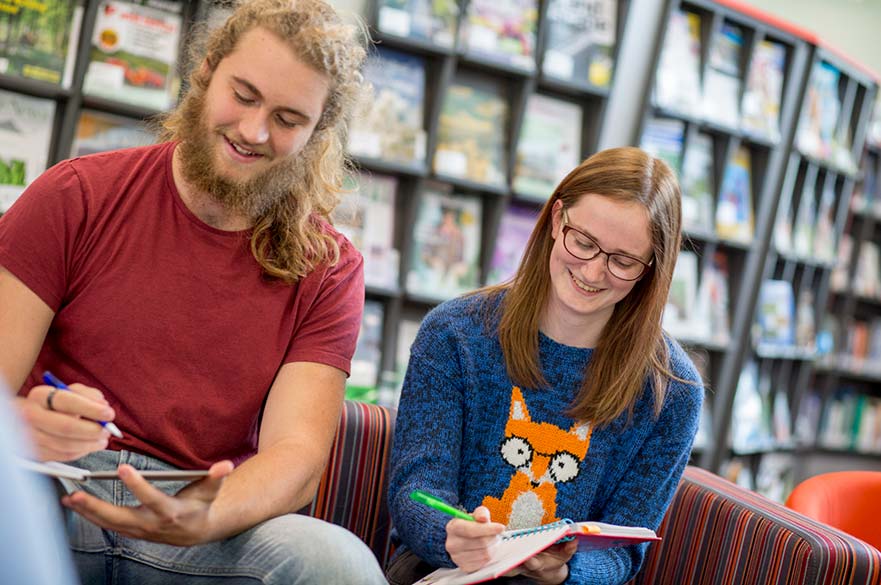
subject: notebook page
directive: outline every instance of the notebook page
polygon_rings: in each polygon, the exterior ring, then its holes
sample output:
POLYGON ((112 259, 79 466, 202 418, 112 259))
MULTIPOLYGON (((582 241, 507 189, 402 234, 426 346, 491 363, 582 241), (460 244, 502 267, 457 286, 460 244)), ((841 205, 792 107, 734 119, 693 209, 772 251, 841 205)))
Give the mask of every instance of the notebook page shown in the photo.
POLYGON ((551 530, 538 531, 512 538, 505 539, 504 534, 489 563, 475 572, 467 573, 457 568, 443 568, 435 571, 413 585, 465 585, 482 582, 502 576, 519 565, 524 561, 552 545, 566 534, 568 526, 560 526, 551 530))

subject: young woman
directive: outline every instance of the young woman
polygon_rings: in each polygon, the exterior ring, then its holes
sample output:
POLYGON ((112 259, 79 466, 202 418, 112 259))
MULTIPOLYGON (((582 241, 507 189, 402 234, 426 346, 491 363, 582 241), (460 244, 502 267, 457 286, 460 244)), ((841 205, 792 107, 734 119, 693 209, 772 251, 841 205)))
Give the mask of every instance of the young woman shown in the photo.
MULTIPOLYGON (((661 320, 681 240, 680 191, 670 167, 635 147, 605 150, 585 160, 562 181, 541 212, 517 274, 508 282, 440 305, 427 316, 413 345, 398 414, 389 496, 394 525, 401 543, 387 575, 393 584, 408 583, 437 567, 457 565, 470 572, 484 565, 502 529, 532 527, 565 518, 658 528, 689 457, 704 391, 699 377, 682 348, 662 333, 661 320), (473 513, 478 522, 455 519, 408 499, 414 488, 426 491, 473 513)), ((647 545, 575 553, 574 543, 554 546, 515 570, 519 580, 538 583, 625 583, 639 570, 647 545)))

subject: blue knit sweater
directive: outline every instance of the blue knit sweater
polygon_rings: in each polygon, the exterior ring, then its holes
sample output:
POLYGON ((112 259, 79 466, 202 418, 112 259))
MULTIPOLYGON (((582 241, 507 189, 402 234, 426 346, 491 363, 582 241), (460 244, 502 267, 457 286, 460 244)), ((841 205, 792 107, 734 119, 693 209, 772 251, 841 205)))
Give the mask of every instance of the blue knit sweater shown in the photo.
MULTIPOLYGON (((492 518, 511 527, 534 526, 555 519, 589 520, 657 529, 688 460, 699 417, 703 388, 694 366, 677 342, 669 341, 672 373, 693 383, 671 382, 660 417, 654 417, 651 384, 647 383, 628 426, 626 413, 604 428, 581 427, 564 414, 580 386, 592 350, 565 346, 541 334, 539 344, 542 369, 551 389, 515 388, 508 376, 498 338, 485 323, 484 296, 472 296, 446 302, 428 314, 413 345, 396 424, 389 493, 391 513, 401 545, 398 552, 409 549, 432 566, 454 566, 445 549, 447 515, 411 501, 407 496, 413 489, 422 489, 469 511, 482 504, 490 507, 492 518)), ((600 551, 578 552, 570 562, 568 583, 624 583, 638 571, 647 548, 645 544, 600 551)))

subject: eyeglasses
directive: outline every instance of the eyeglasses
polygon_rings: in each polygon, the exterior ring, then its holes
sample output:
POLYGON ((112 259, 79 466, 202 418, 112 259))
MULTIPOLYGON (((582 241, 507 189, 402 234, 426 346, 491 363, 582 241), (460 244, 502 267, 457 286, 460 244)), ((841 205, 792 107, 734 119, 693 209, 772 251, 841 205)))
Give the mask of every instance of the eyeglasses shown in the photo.
POLYGON ((568 224, 568 218, 564 209, 563 214, 563 244, 568 253, 579 260, 588 261, 603 253, 606 257, 606 268, 612 275, 621 280, 630 281, 639 279, 651 267, 652 261, 646 263, 639 259, 625 254, 617 253, 610 253, 603 250, 595 240, 591 237, 568 224))

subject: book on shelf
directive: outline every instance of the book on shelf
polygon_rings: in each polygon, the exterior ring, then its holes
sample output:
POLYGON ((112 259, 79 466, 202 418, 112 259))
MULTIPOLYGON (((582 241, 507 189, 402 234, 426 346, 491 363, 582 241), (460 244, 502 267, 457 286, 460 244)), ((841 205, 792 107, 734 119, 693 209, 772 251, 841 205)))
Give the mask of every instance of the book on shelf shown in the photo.
POLYGON ((817 334, 815 314, 815 299, 813 290, 804 289, 800 292, 797 299, 795 309, 795 329, 794 340, 797 347, 807 351, 812 352, 816 350, 816 340, 817 334))
POLYGON ((714 181, 713 177, 714 155, 714 146, 712 136, 699 132, 695 132, 688 137, 682 162, 681 184, 682 200, 682 227, 686 232, 701 234, 712 234, 714 230, 714 181))
POLYGON ((716 233, 722 238, 747 243, 752 240, 754 232, 754 218, 752 202, 752 190, 751 153, 747 147, 740 145, 727 163, 723 176, 716 212, 716 233))
POLYGON ((373 95, 369 105, 362 114, 354 117, 350 126, 348 148, 350 154, 408 164, 422 164, 426 159, 426 132, 424 128, 425 70, 425 60, 418 56, 380 47, 368 60, 364 72, 366 79, 372 84, 373 95))
POLYGON ((813 236, 812 249, 814 258, 829 262, 834 260, 836 256, 835 221, 836 205, 836 194, 832 182, 826 181, 821 194, 818 206, 813 236))
POLYGON ((774 249, 781 254, 787 254, 791 252, 793 248, 793 239, 792 228, 793 220, 791 208, 792 204, 792 192, 786 193, 781 193, 775 221, 774 231, 772 235, 774 249))
POLYGON ((856 400, 853 425, 852 447, 855 451, 863 453, 881 453, 881 398, 860 394, 856 400))
POLYGON ((82 93, 131 105, 163 111, 175 104, 180 83, 177 66, 182 24, 182 4, 150 0, 130 1, 104 0, 98 9, 91 41, 89 60, 82 93))
POLYGON ((141 121, 96 111, 84 110, 80 113, 71 149, 70 157, 74 157, 112 150, 149 145, 155 141, 155 137, 141 121))
POLYGON ((0 74, 25 78, 70 87, 83 12, 83 7, 74 0, 51 0, 31 1, 5 0, 0 2, 0 74))
POLYGON ((455 0, 377 0, 377 29, 382 33, 421 40, 441 47, 452 48, 455 41, 459 11, 459 3, 455 0))
POLYGON ((764 39, 755 44, 752 57, 741 107, 741 127, 748 133, 766 138, 774 143, 780 140, 780 115, 786 56, 786 48, 783 44, 764 39))
POLYGON ((671 335, 678 338, 691 339, 698 339, 704 336, 697 323, 695 313, 698 284, 698 257, 694 252, 686 251, 681 251, 677 259, 663 316, 663 328, 671 335))
POLYGON ((640 147, 649 154, 666 162, 677 175, 681 171, 685 130, 684 121, 668 118, 650 117, 646 122, 640 140, 640 147))
POLYGON ((830 449, 843 450, 852 448, 853 437, 852 433, 853 429, 858 395, 852 387, 845 386, 839 388, 825 401, 818 432, 818 445, 830 449))
POLYGON ((751 360, 745 363, 740 373, 732 406, 731 423, 731 447, 734 452, 743 454, 766 450, 771 447, 773 443, 768 426, 769 416, 767 405, 763 400, 759 387, 759 378, 758 365, 751 360))
POLYGON ((779 447, 787 448, 793 446, 793 440, 791 418, 791 413, 788 396, 784 388, 779 388, 774 392, 773 399, 772 422, 772 428, 775 444, 779 447))
POLYGON ((542 74, 546 77, 578 84, 587 83, 596 87, 609 87, 614 67, 618 0, 549 0, 546 18, 546 39, 542 62, 542 74))
POLYGON ((759 463, 755 479, 757 492, 773 501, 783 504, 795 485, 795 478, 794 463, 792 455, 784 453, 769 453, 763 455, 759 463))
POLYGON ((477 287, 480 282, 480 254, 482 226, 482 203, 480 197, 453 193, 445 185, 427 185, 419 198, 406 284, 407 292, 442 301, 454 297, 477 287))
POLYGON ((872 214, 876 219, 879 215, 876 210, 878 209, 878 203, 881 198, 877 191, 878 180, 876 163, 873 163, 873 157, 869 156, 864 156, 861 162, 860 175, 862 178, 855 183, 851 199, 851 209, 854 213, 867 214, 872 214))
POLYGON ((654 94, 654 103, 663 108, 689 115, 699 110, 701 97, 701 17, 695 13, 677 9, 672 11, 660 56, 658 68, 655 79, 654 94))
POLYGON ((817 221, 815 185, 805 182, 795 216, 795 222, 793 227, 792 242, 792 251, 799 256, 808 257, 812 256, 813 248, 815 224, 817 221))
POLYGON ((438 141, 434 158, 434 171, 440 174, 500 187, 505 185, 507 173, 506 152, 506 139, 508 119, 508 105, 501 87, 494 83, 471 76, 467 79, 463 76, 449 87, 444 98, 438 124, 438 141))
POLYGON ((728 283, 729 279, 728 260, 726 255, 722 252, 717 250, 711 257, 705 260, 698 290, 695 311, 695 316, 693 330, 696 338, 723 345, 729 343, 730 337, 729 300, 728 283))
POLYGON ((816 440, 819 427, 822 407, 822 401, 818 392, 810 388, 800 400, 793 430, 793 439, 797 445, 806 446, 812 446, 816 440))
POLYGON ((56 105, 53 100, 32 97, 0 89, 0 213, 5 212, 21 194, 27 186, 46 169, 51 142, 56 105))
POLYGON ((574 103, 538 94, 531 94, 528 99, 517 145, 513 182, 513 188, 517 195, 526 199, 544 202, 550 197, 557 185, 581 160, 582 108, 574 103))
POLYGON ((396 289, 398 285, 400 255, 394 244, 394 223, 396 192, 398 184, 397 179, 390 176, 359 173, 345 184, 349 192, 345 194, 331 216, 335 227, 347 237, 362 254, 364 258, 365 285, 389 289, 396 289))
POLYGON ((466 585, 483 582, 500 577, 561 540, 575 539, 578 543, 578 550, 583 551, 604 549, 660 540, 653 530, 648 528, 613 525, 599 522, 574 522, 567 519, 533 528, 510 530, 503 532, 486 565, 470 573, 458 568, 441 568, 418 581, 413 585, 466 585))
POLYGON ((843 233, 840 238, 837 250, 837 258, 832 268, 829 282, 830 290, 839 294, 849 288, 848 280, 851 264, 851 258, 853 251, 853 237, 848 233, 843 233))
POLYGON ((417 336, 421 322, 405 316, 398 322, 395 355, 395 372, 383 372, 384 379, 380 387, 378 399, 378 404, 396 408, 398 404, 410 357, 411 347, 417 336))
POLYGON ((840 72, 835 66, 823 61, 818 61, 813 66, 803 105, 796 138, 798 148, 804 153, 817 158, 828 160, 832 155, 836 129, 841 108, 839 93, 840 72))
POLYGON ((720 473, 723 477, 741 487, 750 490, 754 490, 755 486, 752 471, 748 462, 742 457, 733 457, 723 462, 720 473))
POLYGON ((352 358, 350 375, 346 382, 346 398, 374 403, 377 401, 377 391, 381 361, 383 320, 384 316, 384 308, 381 302, 366 299, 364 306, 361 324, 355 351, 352 358))
POLYGON ((859 296, 870 298, 877 298, 881 297, 881 249, 877 243, 870 241, 863 241, 860 246, 856 269, 854 274, 853 291, 859 296))
POLYGON ((710 43, 707 67, 703 79, 701 110, 704 118, 731 128, 739 128, 740 118, 741 65, 744 41, 743 30, 739 27, 724 22, 719 29, 713 33, 710 43))
POLYGON ((876 148, 881 148, 881 92, 878 92, 875 97, 872 114, 870 118, 869 126, 867 131, 866 140, 867 145, 876 148))
POLYGON ((535 54, 538 14, 538 0, 470 0, 467 4, 466 12, 459 28, 460 40, 459 46, 467 53, 488 60, 495 61, 529 71, 535 70, 535 54))
POLYGON ((538 217, 538 212, 534 207, 512 203, 507 206, 503 212, 499 224, 486 284, 489 285, 496 284, 506 281, 514 276, 522 259, 527 243, 538 217))
POLYGON ((757 344, 776 347, 793 347, 795 343, 795 301, 792 283, 788 281, 768 279, 762 283, 759 293, 757 316, 757 344))

